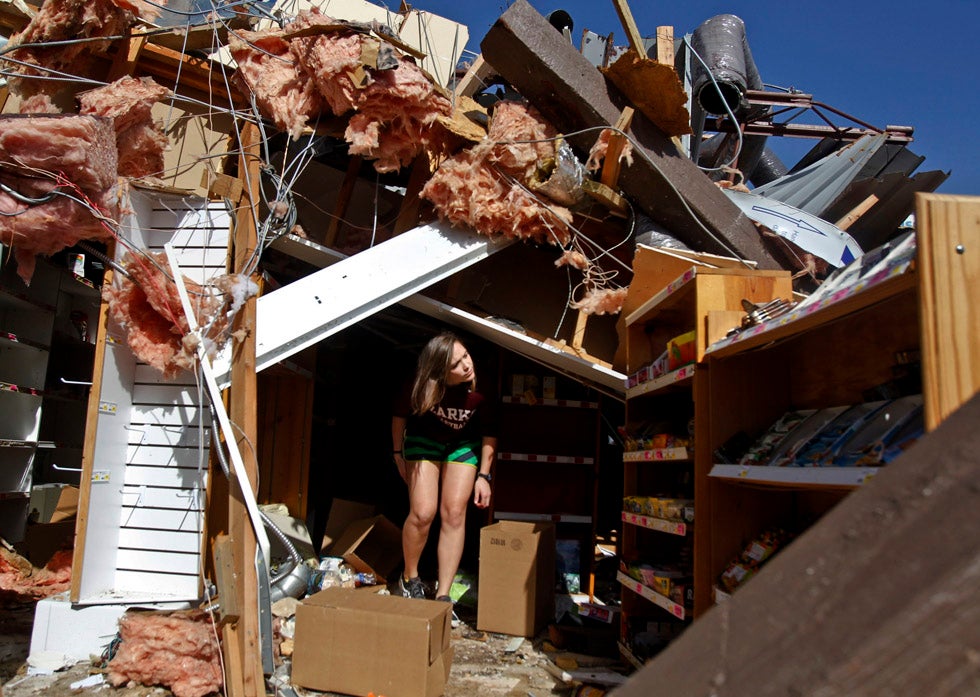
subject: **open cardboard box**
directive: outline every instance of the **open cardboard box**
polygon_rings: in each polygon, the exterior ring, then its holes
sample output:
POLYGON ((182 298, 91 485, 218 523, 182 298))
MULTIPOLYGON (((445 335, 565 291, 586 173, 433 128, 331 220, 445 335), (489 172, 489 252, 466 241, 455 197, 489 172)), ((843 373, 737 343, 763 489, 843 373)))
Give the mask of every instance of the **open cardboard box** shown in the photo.
POLYGON ((452 664, 451 631, 451 603, 364 592, 358 590, 332 587, 310 596, 297 606, 291 680, 295 685, 315 690, 357 695, 377 694, 387 697, 438 697, 443 694, 452 664))
POLYGON ((355 571, 374 574, 378 583, 385 583, 399 567, 402 561, 401 530, 382 514, 373 517, 357 520, 349 524, 342 534, 331 547, 330 555, 343 558, 355 571))

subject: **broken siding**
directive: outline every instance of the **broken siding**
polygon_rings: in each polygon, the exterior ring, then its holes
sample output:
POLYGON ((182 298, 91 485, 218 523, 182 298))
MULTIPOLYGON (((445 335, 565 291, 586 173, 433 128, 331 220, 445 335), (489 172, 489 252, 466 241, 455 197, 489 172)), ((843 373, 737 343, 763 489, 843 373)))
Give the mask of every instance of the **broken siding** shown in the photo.
MULTIPOLYGON (((201 554, 210 421, 207 399, 194 374, 185 371, 176 380, 166 381, 157 370, 138 362, 121 338, 120 328, 110 326, 100 401, 90 499, 85 536, 85 547, 77 603, 193 600, 200 596, 201 554)), ((223 204, 136 190, 132 192, 130 228, 123 233, 131 244, 148 252, 163 252, 167 241, 174 246, 184 275, 201 284, 225 272, 230 218, 223 204)))

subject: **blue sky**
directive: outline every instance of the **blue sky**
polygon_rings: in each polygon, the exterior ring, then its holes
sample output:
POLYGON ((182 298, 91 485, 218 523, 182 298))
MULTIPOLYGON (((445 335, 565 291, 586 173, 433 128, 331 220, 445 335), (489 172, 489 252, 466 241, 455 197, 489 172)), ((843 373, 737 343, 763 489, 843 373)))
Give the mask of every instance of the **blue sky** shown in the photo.
MULTIPOLYGON (((720 13, 736 14, 745 22, 749 46, 764 82, 812 94, 814 99, 876 126, 903 125, 915 128, 910 149, 926 159, 916 171, 952 171, 939 193, 980 195, 980 140, 973 124, 980 120, 980 70, 977 66, 977 36, 980 31, 980 0, 936 0, 914 3, 908 0, 828 0, 804 3, 745 0, 659 3, 634 0, 629 6, 642 36, 653 36, 658 25, 672 25, 676 37, 692 32, 701 22, 720 13)), ((532 0, 530 4, 543 15, 560 8, 568 12, 576 23, 572 35, 578 47, 585 28, 604 36, 613 33, 616 45, 628 44, 613 3, 600 0, 568 0, 557 2, 532 0)), ((467 25, 471 37, 467 48, 478 54, 480 39, 511 3, 507 0, 419 0, 414 6, 467 25)), ((817 141, 781 138, 769 145, 790 167, 817 141)))

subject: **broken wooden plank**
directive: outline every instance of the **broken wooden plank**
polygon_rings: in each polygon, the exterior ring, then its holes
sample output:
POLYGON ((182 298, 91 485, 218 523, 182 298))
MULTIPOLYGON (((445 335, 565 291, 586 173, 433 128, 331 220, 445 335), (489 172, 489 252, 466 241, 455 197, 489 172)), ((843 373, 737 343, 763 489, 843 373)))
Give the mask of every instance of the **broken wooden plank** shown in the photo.
POLYGON ((634 113, 634 108, 626 107, 615 124, 615 129, 609 139, 606 155, 603 161, 603 166, 600 178, 601 183, 615 190, 622 167, 622 153, 627 141, 625 134, 629 129, 634 113))
MULTIPOLYGON (((693 249, 754 260, 764 269, 784 268, 785 264, 766 247, 754 225, 689 159, 680 154, 669 138, 641 113, 634 118, 630 133, 637 149, 635 164, 622 172, 620 187, 648 215, 693 249)), ((538 13, 524 0, 517 0, 489 30, 481 45, 484 58, 559 130, 567 134, 615 123, 625 103, 618 91, 538 13)), ((569 142, 583 154, 595 143, 596 132, 590 129, 587 133, 568 137, 569 142)))

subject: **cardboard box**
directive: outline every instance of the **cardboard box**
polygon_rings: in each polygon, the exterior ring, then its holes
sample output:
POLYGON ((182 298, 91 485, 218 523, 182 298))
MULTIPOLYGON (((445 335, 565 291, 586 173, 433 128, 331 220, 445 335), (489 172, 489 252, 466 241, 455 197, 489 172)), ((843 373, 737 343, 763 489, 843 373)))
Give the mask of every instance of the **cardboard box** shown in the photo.
POLYGON ((451 634, 451 604, 330 587, 307 598, 297 608, 295 624, 295 645, 292 661, 291 683, 310 689, 356 695, 374 694, 389 697, 437 697, 443 694, 452 663, 451 634))
POLYGON ((501 521, 481 529, 479 570, 477 626, 479 630, 529 637, 533 637, 554 617, 555 567, 556 538, 554 524, 550 522, 534 522, 501 521))
POLYGON ((402 553, 401 530, 383 515, 352 522, 332 547, 332 556, 342 557, 355 571, 375 574, 378 583, 385 583, 402 563, 402 553))
POLYGON ((342 499, 334 498, 331 504, 320 549, 322 554, 333 556, 331 548, 350 524, 356 521, 374 516, 378 512, 376 505, 342 499))

